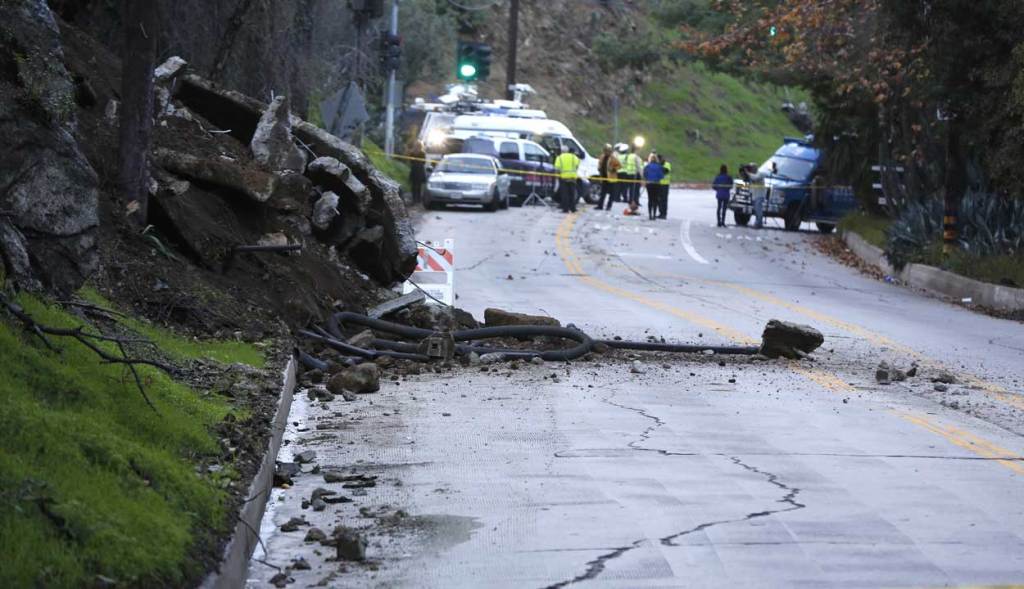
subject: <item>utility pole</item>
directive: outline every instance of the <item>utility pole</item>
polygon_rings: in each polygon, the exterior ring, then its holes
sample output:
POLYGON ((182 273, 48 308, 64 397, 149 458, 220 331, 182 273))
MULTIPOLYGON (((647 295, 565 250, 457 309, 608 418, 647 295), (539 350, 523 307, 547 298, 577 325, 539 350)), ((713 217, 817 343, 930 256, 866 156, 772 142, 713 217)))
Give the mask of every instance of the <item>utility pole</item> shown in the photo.
MULTIPOLYGON (((396 71, 397 67, 390 67, 387 89, 387 100, 385 130, 385 153, 389 156, 394 155, 395 148, 394 135, 395 101, 396 71)), ((390 27, 389 31, 393 38, 397 37, 398 33, 398 24, 399 0, 392 0, 390 27)))
POLYGON ((617 94, 612 97, 613 103, 613 146, 619 142, 619 97, 617 94))
POLYGON ((510 100, 514 98, 514 94, 512 87, 516 82, 517 45, 519 10, 519 0, 510 0, 510 10, 508 36, 508 55, 506 83, 506 98, 510 100))

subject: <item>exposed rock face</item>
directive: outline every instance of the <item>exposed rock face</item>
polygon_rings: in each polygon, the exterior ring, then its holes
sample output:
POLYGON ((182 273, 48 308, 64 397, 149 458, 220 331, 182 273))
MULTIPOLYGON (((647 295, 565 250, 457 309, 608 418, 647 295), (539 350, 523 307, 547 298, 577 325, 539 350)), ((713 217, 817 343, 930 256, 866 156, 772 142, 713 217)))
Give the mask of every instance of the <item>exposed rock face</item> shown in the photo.
MULTIPOLYGON (((294 116, 290 116, 291 134, 308 147, 320 163, 305 172, 312 182, 338 195, 340 216, 320 239, 345 251, 361 270, 382 284, 389 284, 406 279, 415 268, 417 252, 414 232, 401 198, 399 185, 375 169, 369 160, 360 150, 325 131, 294 116), (332 158, 337 164, 323 159, 332 158)), ((187 107, 245 143, 252 142, 268 108, 263 103, 240 93, 221 89, 211 82, 195 75, 180 75, 174 96, 187 107)))
POLYGON ((76 290, 96 268, 98 261, 96 235, 98 227, 98 177, 85 158, 72 135, 74 128, 74 86, 64 65, 58 28, 45 0, 25 0, 4 5, 4 23, 0 30, 0 138, 0 244, 0 256, 8 274, 24 288, 48 288, 61 294, 76 290))
POLYGON ((306 162, 305 153, 296 145, 292 137, 289 115, 289 104, 285 96, 277 96, 264 112, 258 124, 250 144, 255 160, 270 171, 282 171, 303 172, 306 162))
POLYGON ((782 357, 796 359, 803 357, 820 347, 824 341, 823 335, 817 330, 812 327, 773 319, 768 322, 763 333, 760 354, 772 358, 782 357))

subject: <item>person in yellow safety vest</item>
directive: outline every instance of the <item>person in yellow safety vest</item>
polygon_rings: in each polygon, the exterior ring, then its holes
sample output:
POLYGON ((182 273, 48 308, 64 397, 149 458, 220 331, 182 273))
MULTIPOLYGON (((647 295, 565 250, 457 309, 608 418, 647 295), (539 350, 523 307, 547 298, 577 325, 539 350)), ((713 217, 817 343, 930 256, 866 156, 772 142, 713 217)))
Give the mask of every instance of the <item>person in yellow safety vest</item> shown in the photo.
POLYGON ((568 150, 568 146, 562 144, 560 155, 555 159, 554 166, 559 176, 559 184, 558 191, 560 202, 560 208, 562 212, 576 212, 578 169, 580 165, 580 159, 568 150))
POLYGON ((664 176, 661 182, 662 186, 660 195, 659 214, 659 219, 667 219, 667 214, 668 198, 671 182, 671 178, 672 168, 671 163, 667 161, 663 154, 659 154, 659 160, 664 170, 664 176))
POLYGON ((626 195, 626 200, 634 209, 639 207, 640 191, 640 175, 643 167, 643 163, 639 155, 636 154, 636 145, 629 145, 629 151, 622 159, 622 166, 619 174, 619 178, 625 181, 624 186, 620 187, 620 194, 626 195))

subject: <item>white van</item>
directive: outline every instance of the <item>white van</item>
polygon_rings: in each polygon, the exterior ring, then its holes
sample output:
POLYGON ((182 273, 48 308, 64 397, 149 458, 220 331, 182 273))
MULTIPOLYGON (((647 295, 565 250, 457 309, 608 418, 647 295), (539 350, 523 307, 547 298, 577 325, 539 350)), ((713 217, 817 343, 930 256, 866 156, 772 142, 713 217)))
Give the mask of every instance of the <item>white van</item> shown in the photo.
POLYGON ((526 118, 491 115, 443 113, 427 113, 421 132, 421 138, 424 142, 429 159, 438 159, 445 154, 449 139, 463 140, 480 135, 525 139, 536 142, 553 154, 559 154, 563 145, 580 158, 581 162, 579 173, 580 178, 590 184, 589 189, 584 192, 585 200, 592 204, 598 201, 599 183, 588 180, 598 176, 598 160, 589 154, 564 123, 549 119, 526 118))

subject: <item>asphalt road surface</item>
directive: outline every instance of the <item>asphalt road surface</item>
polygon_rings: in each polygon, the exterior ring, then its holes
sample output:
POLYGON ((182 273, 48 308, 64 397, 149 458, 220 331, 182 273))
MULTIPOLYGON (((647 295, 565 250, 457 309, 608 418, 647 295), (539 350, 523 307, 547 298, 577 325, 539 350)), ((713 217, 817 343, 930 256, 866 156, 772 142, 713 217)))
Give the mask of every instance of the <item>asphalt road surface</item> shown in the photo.
MULTIPOLYGON (((711 192, 672 191, 668 221, 582 208, 576 216, 536 207, 489 213, 468 209, 425 213, 418 233, 423 240, 455 239, 457 304, 481 318, 486 306, 549 315, 599 336, 719 344, 756 342, 767 320, 777 318, 815 325, 827 342, 811 359, 795 362, 704 356, 630 358, 492 370, 469 368, 446 376, 423 375, 388 384, 372 399, 328 408, 297 402, 282 459, 295 449, 316 448, 321 466, 377 475, 377 487, 355 491, 354 501, 317 514, 300 508, 297 501, 324 482, 311 475, 273 496, 257 558, 282 568, 304 557, 311 569, 287 572, 299 586, 471 587, 935 587, 1024 583, 1024 330, 1020 323, 996 319, 861 274, 818 252, 810 224, 801 233, 716 226, 711 192), (296 513, 326 530, 339 523, 364 530, 369 542, 367 564, 335 563, 332 551, 276 529, 296 513), (917 363, 919 376, 889 386, 875 383, 875 368, 882 360, 905 369, 917 363), (938 392, 930 379, 946 369, 959 381, 938 392)), ((277 570, 254 562, 249 584, 263 587, 277 570)))

